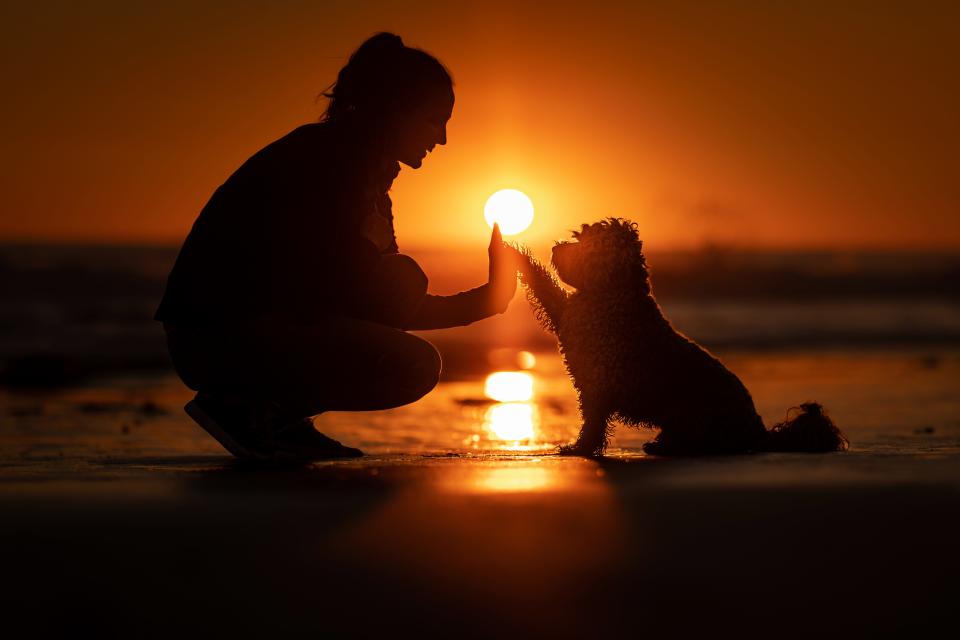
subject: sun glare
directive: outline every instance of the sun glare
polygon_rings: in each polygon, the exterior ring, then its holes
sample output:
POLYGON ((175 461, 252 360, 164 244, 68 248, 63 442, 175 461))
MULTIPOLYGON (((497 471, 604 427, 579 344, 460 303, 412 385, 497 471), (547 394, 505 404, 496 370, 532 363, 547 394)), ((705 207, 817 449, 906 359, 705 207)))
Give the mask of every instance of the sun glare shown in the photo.
POLYGON ((497 402, 489 406, 485 412, 483 426, 490 440, 496 442, 499 449, 522 450, 534 448, 539 417, 538 409, 531 401, 534 394, 533 377, 530 373, 522 371, 498 371, 488 375, 485 381, 484 394, 497 402))
POLYGON ((492 405, 488 410, 485 417, 486 425, 499 440, 517 443, 534 439, 535 435, 535 421, 534 408, 530 403, 511 402, 492 405))
POLYGON ((499 223, 500 228, 503 235, 513 235, 526 230, 533 220, 534 212, 533 203, 527 195, 520 191, 513 189, 504 189, 496 192, 489 197, 484 207, 484 217, 491 229, 495 223, 499 223))
POLYGON ((486 396, 499 402, 508 402, 529 401, 533 396, 533 378, 530 373, 520 372, 510 372, 503 371, 490 374, 486 379, 484 391, 486 396))
POLYGON ((534 354, 528 351, 521 351, 517 353, 516 358, 518 366, 522 369, 533 369, 536 364, 536 358, 534 354))

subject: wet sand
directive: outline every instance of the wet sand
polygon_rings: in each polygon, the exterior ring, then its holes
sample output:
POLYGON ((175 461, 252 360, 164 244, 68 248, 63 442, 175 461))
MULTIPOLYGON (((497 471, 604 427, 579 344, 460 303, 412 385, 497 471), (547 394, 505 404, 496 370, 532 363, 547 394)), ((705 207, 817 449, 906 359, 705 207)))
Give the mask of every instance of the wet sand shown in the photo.
MULTIPOLYGON (((649 435, 628 431, 604 461, 547 456, 548 439, 572 434, 570 399, 546 362, 538 399, 540 441, 527 446, 465 436, 486 429, 471 381, 442 385, 418 407, 358 417, 342 414, 321 417, 317 425, 372 454, 360 460, 312 464, 300 469, 254 469, 235 463, 178 410, 188 394, 171 379, 125 378, 54 395, 6 395, 0 446, 0 509, 4 628, 16 634, 112 637, 315 635, 322 637, 391 637, 414 634, 449 637, 598 637, 666 633, 673 637, 724 632, 750 637, 954 635, 960 563, 960 440, 952 388, 958 366, 953 355, 934 366, 911 355, 832 364, 830 370, 848 382, 823 381, 837 396, 824 398, 855 443, 850 453, 822 455, 774 454, 685 460, 644 457, 636 445, 649 435), (926 386, 897 401, 889 380, 926 377, 926 386), (866 411, 882 395, 893 404, 866 411), (396 430, 372 440, 384 423, 396 430)), ((779 406, 809 384, 802 358, 732 358, 762 406, 779 406)))
POLYGON ((622 455, 603 461, 522 456, 461 458, 386 456, 284 471, 248 470, 219 455, 104 460, 79 470, 70 464, 46 463, 29 475, 6 473, 0 491, 6 620, 31 633, 161 638, 184 634, 391 636, 402 630, 445 636, 582 636, 731 631, 747 636, 823 634, 862 637, 953 628, 960 531, 960 467, 956 456, 848 455, 821 456, 768 455, 719 460, 658 460, 622 455))

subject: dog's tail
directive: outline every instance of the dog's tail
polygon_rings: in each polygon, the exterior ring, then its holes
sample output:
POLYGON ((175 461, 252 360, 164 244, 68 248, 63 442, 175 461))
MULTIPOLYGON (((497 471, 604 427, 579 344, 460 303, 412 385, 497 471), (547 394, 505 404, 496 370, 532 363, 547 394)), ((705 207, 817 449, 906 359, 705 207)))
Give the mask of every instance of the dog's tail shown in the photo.
POLYGON ((770 428, 761 444, 760 449, 767 451, 794 452, 823 452, 848 450, 849 441, 825 413, 821 404, 809 401, 789 410, 785 420, 770 428))

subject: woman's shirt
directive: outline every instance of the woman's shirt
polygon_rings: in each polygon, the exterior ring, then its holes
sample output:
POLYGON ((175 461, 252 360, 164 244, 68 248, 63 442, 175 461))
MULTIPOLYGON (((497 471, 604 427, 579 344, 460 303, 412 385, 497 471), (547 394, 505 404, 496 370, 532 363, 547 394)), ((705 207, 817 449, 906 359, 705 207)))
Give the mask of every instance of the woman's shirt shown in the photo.
POLYGON ((303 125, 252 156, 213 194, 198 216, 177 257, 155 319, 173 324, 222 326, 266 316, 279 316, 304 323, 329 314, 355 317, 403 328, 436 328, 466 324, 492 314, 484 286, 452 297, 426 295, 426 278, 412 260, 385 259, 398 252, 387 191, 400 165, 374 160, 355 134, 329 123, 303 125), (382 217, 372 226, 370 216, 382 217))

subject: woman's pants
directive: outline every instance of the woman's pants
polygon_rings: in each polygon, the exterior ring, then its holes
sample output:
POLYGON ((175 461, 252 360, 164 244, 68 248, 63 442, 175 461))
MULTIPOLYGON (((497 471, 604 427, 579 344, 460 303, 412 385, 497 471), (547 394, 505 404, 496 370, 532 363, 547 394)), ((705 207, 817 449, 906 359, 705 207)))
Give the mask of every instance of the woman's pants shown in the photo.
POLYGON ((412 403, 425 395, 437 384, 441 367, 440 355, 429 342, 398 329, 353 318, 332 317, 312 324, 266 322, 241 330, 219 328, 215 330, 165 324, 168 346, 175 370, 186 385, 196 391, 242 397, 252 402, 263 401, 275 403, 290 418, 308 417, 326 411, 354 411, 386 409, 412 403))

